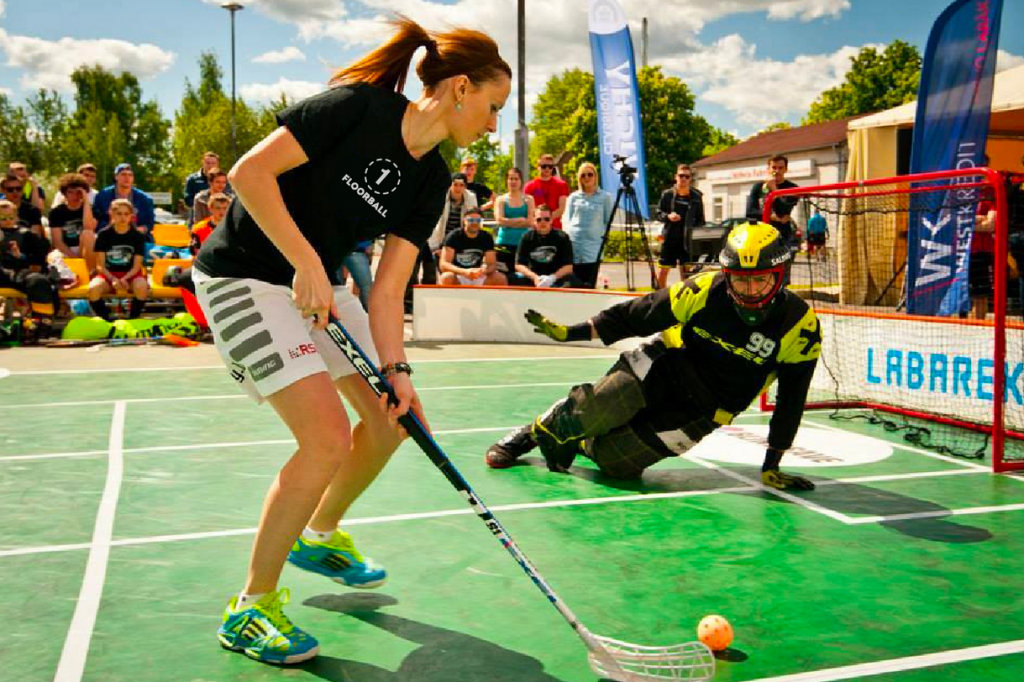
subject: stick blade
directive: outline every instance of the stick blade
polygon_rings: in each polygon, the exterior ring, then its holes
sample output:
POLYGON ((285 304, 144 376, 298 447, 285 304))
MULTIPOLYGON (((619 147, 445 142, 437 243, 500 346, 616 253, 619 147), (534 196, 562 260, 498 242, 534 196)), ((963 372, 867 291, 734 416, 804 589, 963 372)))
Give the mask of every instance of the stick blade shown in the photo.
POLYGON ((660 647, 644 646, 595 635, 595 639, 600 643, 603 651, 590 651, 589 656, 590 667, 595 673, 618 682, 657 682, 674 681, 703 682, 712 678, 715 672, 715 658, 707 646, 698 641, 660 647))

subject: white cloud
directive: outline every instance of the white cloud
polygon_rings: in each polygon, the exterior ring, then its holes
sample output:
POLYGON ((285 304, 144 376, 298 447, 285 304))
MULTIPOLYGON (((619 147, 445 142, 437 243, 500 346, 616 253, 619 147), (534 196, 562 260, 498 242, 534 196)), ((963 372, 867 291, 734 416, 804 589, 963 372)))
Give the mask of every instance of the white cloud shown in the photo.
POLYGON ((142 79, 154 76, 168 69, 174 62, 175 54, 151 44, 136 44, 114 39, 91 39, 87 40, 68 38, 52 41, 26 36, 11 36, 0 29, 0 50, 7 55, 6 65, 23 69, 25 73, 20 80, 20 85, 27 90, 47 88, 63 91, 72 91, 73 85, 69 75, 79 66, 98 65, 116 74, 129 72, 142 79))
POLYGON ((997 51, 996 72, 1003 71, 1024 64, 1024 57, 1012 54, 1001 49, 997 51))
POLYGON ((259 84, 259 83, 244 85, 239 88, 240 95, 248 101, 268 102, 279 99, 283 93, 291 101, 302 99, 320 92, 326 89, 326 82, 297 81, 281 78, 274 84, 259 84))
POLYGON ((253 63, 276 64, 294 61, 305 61, 306 57, 304 53, 295 46, 289 46, 281 50, 266 52, 252 59, 253 63))

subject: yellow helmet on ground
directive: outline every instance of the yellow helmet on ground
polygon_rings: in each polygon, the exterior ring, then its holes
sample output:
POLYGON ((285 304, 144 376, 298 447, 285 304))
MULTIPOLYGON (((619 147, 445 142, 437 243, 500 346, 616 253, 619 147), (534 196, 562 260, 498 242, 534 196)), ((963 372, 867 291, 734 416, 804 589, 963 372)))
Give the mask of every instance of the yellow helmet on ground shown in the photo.
POLYGON ((761 323, 767 316, 774 302, 778 298, 787 276, 792 254, 778 230, 769 224, 753 221, 735 227, 729 234, 719 255, 719 260, 726 278, 729 293, 740 316, 747 324, 754 325, 761 323))

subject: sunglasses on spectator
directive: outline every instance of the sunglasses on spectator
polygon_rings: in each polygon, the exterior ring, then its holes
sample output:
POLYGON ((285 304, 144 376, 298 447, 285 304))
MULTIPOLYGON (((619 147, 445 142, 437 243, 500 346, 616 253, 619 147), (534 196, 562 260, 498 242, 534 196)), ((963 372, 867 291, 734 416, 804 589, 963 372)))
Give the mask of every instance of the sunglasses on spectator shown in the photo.
POLYGON ((581 179, 582 178, 589 177, 593 177, 596 175, 592 172, 585 172, 580 174, 581 179))
POLYGON ((537 166, 541 169, 554 169, 555 165, 554 164, 550 164, 542 163, 537 166))
POLYGON ((474 218, 467 218, 465 219, 467 223, 474 224, 480 224, 482 223, 482 219, 478 217, 474 218))
POLYGON ((7 185, 2 187, 3 191, 8 192, 21 191, 24 187, 21 185, 7 185))
POLYGON ((681 173, 677 174, 677 177, 682 178, 688 179, 692 178, 692 175, 687 173, 681 173))
POLYGON ((538 216, 534 219, 538 222, 551 222, 551 217, 544 217, 538 216))

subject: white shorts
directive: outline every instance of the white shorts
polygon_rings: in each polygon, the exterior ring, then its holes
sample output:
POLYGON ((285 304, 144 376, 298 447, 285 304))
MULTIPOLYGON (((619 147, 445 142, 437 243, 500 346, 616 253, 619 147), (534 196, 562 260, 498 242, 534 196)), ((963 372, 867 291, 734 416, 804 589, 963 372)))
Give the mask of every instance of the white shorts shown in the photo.
POLYGON ((457 279, 461 285, 466 285, 483 286, 487 278, 486 275, 476 278, 470 278, 460 275, 456 275, 457 279))
MULTIPOLYGON (((324 330, 313 330, 311 318, 303 318, 294 303, 291 288, 246 278, 214 278, 192 269, 197 298, 214 335, 216 346, 232 377, 250 397, 260 404, 269 396, 303 378, 321 372, 328 372, 333 380, 357 372, 324 330)), ((376 366, 378 361, 370 333, 368 316, 357 299, 346 287, 338 286, 333 288, 339 321, 376 366)))

